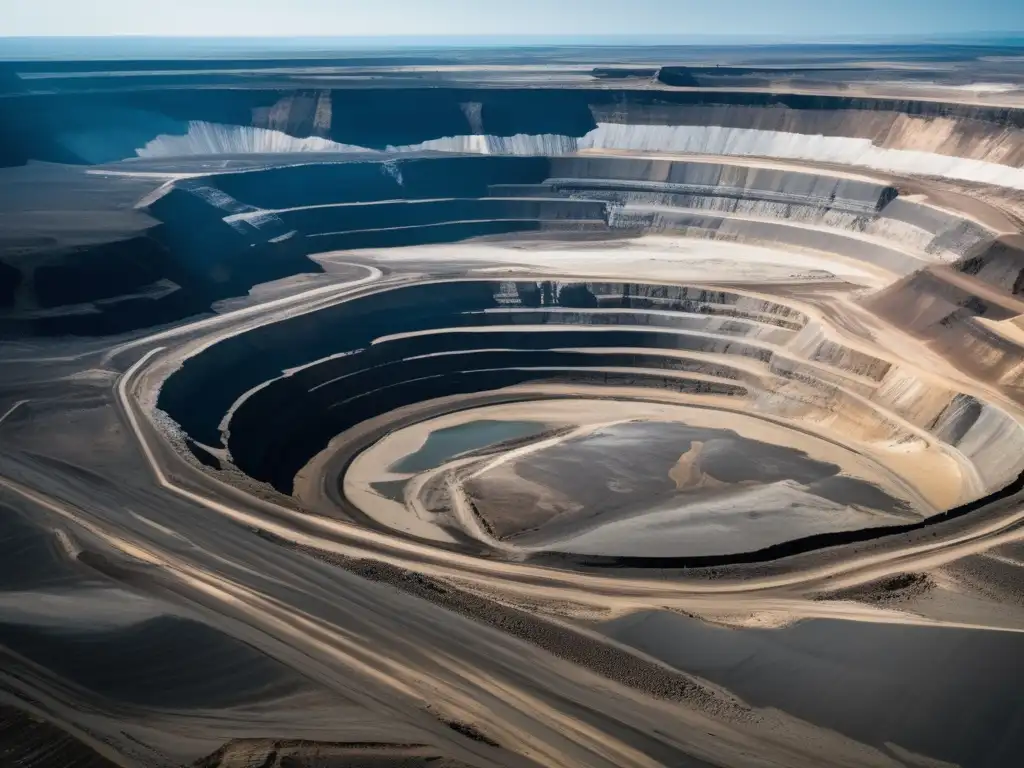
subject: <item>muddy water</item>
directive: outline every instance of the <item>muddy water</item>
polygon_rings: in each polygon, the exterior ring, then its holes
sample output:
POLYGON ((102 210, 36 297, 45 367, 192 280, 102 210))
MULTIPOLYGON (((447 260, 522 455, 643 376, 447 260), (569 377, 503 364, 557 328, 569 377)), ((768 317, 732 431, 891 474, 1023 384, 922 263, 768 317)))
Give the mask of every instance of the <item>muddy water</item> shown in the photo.
POLYGON ((525 421, 476 420, 432 432, 425 443, 416 451, 408 455, 390 468, 392 472, 415 473, 431 469, 460 454, 506 441, 519 439, 542 433, 549 427, 545 423, 525 421))

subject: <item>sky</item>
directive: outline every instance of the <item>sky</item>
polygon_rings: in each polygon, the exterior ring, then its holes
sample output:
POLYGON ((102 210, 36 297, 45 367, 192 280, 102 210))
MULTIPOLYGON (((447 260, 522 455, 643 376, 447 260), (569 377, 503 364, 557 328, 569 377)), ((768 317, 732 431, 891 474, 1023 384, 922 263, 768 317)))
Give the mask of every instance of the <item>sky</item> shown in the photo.
POLYGON ((1018 32, 1024 29, 1024 0, 0 0, 3 36, 87 36, 126 35, 169 36, 358 36, 549 35, 566 38, 609 35, 708 36, 714 37, 761 36, 798 40, 832 37, 949 35, 976 32, 1018 32))

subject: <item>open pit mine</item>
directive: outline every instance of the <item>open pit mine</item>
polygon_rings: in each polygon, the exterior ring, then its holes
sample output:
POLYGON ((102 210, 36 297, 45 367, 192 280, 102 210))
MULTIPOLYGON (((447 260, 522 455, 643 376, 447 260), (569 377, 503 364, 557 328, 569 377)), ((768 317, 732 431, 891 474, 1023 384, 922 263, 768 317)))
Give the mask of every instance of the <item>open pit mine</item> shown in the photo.
POLYGON ((807 766, 1007 768, 1024 760, 1024 67, 1022 50, 840 47, 827 56, 786 49, 485 51, 260 61, 7 61, 0 68, 0 763, 23 768, 408 766, 541 767, 807 766))

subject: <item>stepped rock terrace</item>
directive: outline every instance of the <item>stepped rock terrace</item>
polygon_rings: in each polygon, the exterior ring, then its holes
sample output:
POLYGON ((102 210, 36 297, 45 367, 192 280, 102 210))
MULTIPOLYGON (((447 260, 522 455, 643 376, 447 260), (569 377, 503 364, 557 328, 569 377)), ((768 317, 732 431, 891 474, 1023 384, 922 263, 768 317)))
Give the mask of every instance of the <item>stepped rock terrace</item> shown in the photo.
POLYGON ((396 52, 317 60, 0 62, 0 650, 4 655, 0 754, 64 756, 79 765, 311 766, 325 764, 490 766, 1010 766, 1024 749, 1019 698, 1024 439, 1024 59, 1015 47, 834 48, 396 52))

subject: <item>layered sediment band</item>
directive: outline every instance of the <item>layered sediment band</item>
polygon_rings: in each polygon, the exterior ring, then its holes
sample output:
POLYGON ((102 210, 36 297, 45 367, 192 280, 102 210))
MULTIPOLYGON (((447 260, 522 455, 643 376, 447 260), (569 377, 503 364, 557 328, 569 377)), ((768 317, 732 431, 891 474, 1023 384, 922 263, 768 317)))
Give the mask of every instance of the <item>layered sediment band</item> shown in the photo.
POLYGON ((171 181, 144 202, 150 213, 173 227, 177 250, 197 253, 211 243, 244 242, 246 255, 344 253, 346 258, 421 275, 409 284, 380 286, 336 304, 246 331, 207 347, 164 382, 159 404, 178 425, 198 461, 294 496, 311 510, 433 542, 518 559, 551 555, 641 559, 734 557, 850 532, 904 530, 964 509, 1018 481, 1023 465, 1020 275, 1024 262, 1010 210, 980 202, 966 188, 942 187, 760 160, 658 158, 616 153, 515 157, 396 154, 213 174, 171 181), (200 211, 210 230, 179 226, 200 211), (960 344, 981 354, 958 358, 960 344))
POLYGON ((728 554, 823 532, 908 524, 1001 489, 1020 473, 1020 453, 1010 458, 1007 448, 1024 446, 1024 430, 1003 410, 917 377, 911 368, 830 341, 816 320, 782 303, 746 293, 668 284, 562 281, 461 279, 387 289, 237 335, 202 350, 164 383, 159 402, 209 465, 232 467, 287 494, 296 491, 295 476, 312 474, 338 503, 334 513, 438 542, 470 541, 510 555, 556 550, 635 556, 728 554), (511 438, 473 438, 460 450, 439 454, 423 469, 403 470, 394 437, 418 428, 400 441, 409 455, 435 431, 431 419, 459 412, 458 424, 500 423, 513 430, 511 438), (579 477, 588 477, 623 503, 603 505, 579 496, 579 477), (565 467, 559 476, 539 477, 531 461, 565 467), (569 404, 555 404, 566 397, 591 401, 586 417, 569 404), (509 404, 531 401, 545 416, 540 420, 509 404), (717 529, 745 531, 730 538, 707 530, 717 515, 717 529))

